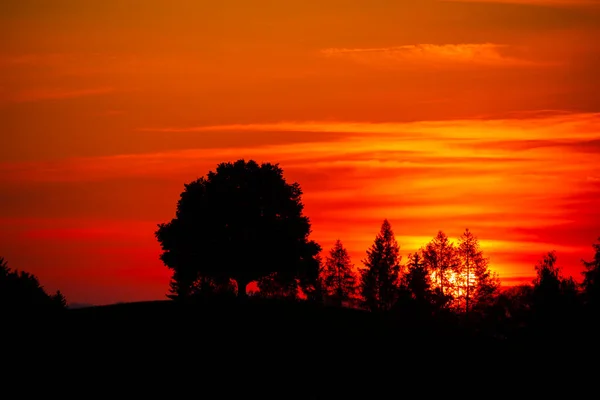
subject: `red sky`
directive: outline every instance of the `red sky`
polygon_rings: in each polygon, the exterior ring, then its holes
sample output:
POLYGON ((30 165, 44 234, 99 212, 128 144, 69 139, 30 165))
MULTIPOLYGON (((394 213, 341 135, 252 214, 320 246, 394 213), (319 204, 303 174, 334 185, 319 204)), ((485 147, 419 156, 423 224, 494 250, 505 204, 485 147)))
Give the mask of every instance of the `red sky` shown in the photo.
POLYGON ((131 1, 127 7, 117 0, 64 1, 7 0, 0 4, 0 251, 12 267, 35 273, 48 290, 61 289, 71 302, 96 304, 164 298, 170 272, 158 261, 159 247, 153 236, 156 224, 171 219, 183 184, 205 174, 218 163, 242 158, 281 163, 288 180, 300 182, 314 237, 327 250, 338 237, 348 247, 357 267, 385 217, 392 223, 404 257, 430 240, 440 228, 455 239, 468 226, 478 237, 505 285, 532 278, 534 264, 546 252, 555 249, 564 272, 579 277, 581 258, 591 258, 591 244, 600 234, 600 79, 600 1, 521 0, 509 1, 357 0, 283 1, 131 1))

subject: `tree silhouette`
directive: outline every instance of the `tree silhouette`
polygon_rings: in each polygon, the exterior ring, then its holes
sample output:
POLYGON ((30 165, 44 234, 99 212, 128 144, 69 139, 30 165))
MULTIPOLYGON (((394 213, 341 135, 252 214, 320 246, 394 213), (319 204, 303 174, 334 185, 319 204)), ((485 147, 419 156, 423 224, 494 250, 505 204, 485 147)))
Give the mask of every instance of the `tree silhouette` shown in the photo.
POLYGON ((357 280, 350 257, 342 243, 338 238, 326 258, 323 273, 323 279, 324 287, 327 293, 335 302, 338 306, 342 305, 344 301, 348 301, 356 292, 357 288, 357 280))
POLYGON ((461 283, 463 283, 465 299, 465 312, 469 313, 469 305, 471 294, 471 289, 474 283, 474 275, 473 277, 474 264, 479 260, 483 259, 483 254, 479 248, 479 244, 477 239, 467 228, 463 234, 459 239, 458 253, 461 259, 461 271, 462 269, 461 283))
POLYGON ((305 248, 306 254, 301 257, 300 264, 297 274, 289 274, 276 272, 259 279, 257 285, 262 296, 267 297, 293 299, 297 299, 299 295, 299 289, 309 300, 318 300, 320 295, 321 286, 320 275, 321 262, 319 254, 321 250, 321 246, 314 242, 309 242, 305 248))
POLYGON ((402 280, 403 282, 403 288, 409 296, 411 302, 418 311, 419 314, 430 312, 432 303, 432 295, 430 275, 427 269, 420 252, 416 252, 408 256, 408 262, 406 265, 406 271, 402 280))
POLYGON ((258 280, 257 285, 261 296, 273 298, 292 299, 297 299, 298 295, 298 284, 297 280, 293 278, 289 278, 284 275, 273 273, 258 280))
POLYGON ((322 277, 323 269, 323 265, 322 258, 320 254, 321 248, 318 244, 311 242, 311 243, 318 248, 311 250, 311 253, 317 251, 316 255, 312 257, 307 257, 303 259, 306 264, 300 271, 298 278, 298 285, 301 290, 308 300, 319 303, 323 302, 325 294, 325 290, 322 277))
POLYGON ((475 284, 472 296, 472 301, 473 309, 480 310, 480 311, 494 303, 495 297, 499 294, 500 286, 500 280, 497 273, 491 271, 488 265, 489 259, 485 257, 481 257, 479 258, 475 258, 473 263, 475 279, 475 284))
POLYGON ((556 264, 557 259, 555 251, 553 251, 546 254, 540 262, 535 267, 537 275, 533 282, 534 284, 532 296, 532 309, 535 322, 538 326, 544 327, 552 324, 554 328, 560 328, 560 325, 564 323, 564 319, 572 312, 576 304, 577 292, 575 281, 571 277, 565 278, 561 275, 560 269, 556 264))
POLYGON ((363 261, 365 268, 361 270, 361 282, 360 286, 365 306, 373 311, 387 311, 393 306, 397 298, 398 292, 398 283, 400 269, 399 258, 399 247, 394 235, 389 221, 385 219, 382 224, 380 231, 377 235, 372 246, 367 252, 367 258, 363 261))
POLYGON ((480 248, 478 238, 467 228, 459 240, 459 244, 457 249, 460 262, 459 272, 457 280, 461 290, 460 293, 461 301, 464 297, 464 309, 467 314, 475 305, 481 308, 492 303, 494 297, 498 291, 500 283, 497 275, 488 268, 489 263, 489 259, 483 255, 483 251, 480 248))
POLYGON ((590 261, 581 260, 586 270, 582 272, 584 278, 582 283, 586 304, 586 305, 596 311, 600 310, 600 238, 598 238, 598 243, 592 244, 594 251, 594 258, 590 261))
POLYGON ((318 245, 308 240, 310 229, 309 219, 302 214, 301 189, 297 183, 288 184, 284 178, 282 169, 276 164, 264 163, 260 165, 253 161, 239 160, 233 163, 220 163, 214 171, 209 171, 206 177, 202 177, 186 185, 177 204, 176 217, 167 223, 159 224, 155 235, 162 248, 161 259, 165 265, 174 271, 173 276, 179 296, 189 296, 200 276, 220 281, 232 279, 237 283, 238 297, 245 297, 248 283, 275 273, 280 275, 279 280, 288 281, 303 274, 303 269, 312 264, 308 261, 318 253, 318 245))
POLYGON ((0 309, 8 312, 19 311, 48 311, 66 307, 66 299, 58 291, 57 295, 49 296, 39 282, 38 278, 34 275, 24 271, 11 270, 3 257, 0 257, 0 309), (60 294, 60 300, 56 296, 60 294))
POLYGON ((508 287, 495 298, 492 307, 488 308, 489 313, 488 318, 492 320, 490 330, 495 334, 499 334, 506 338, 513 338, 521 334, 523 330, 527 328, 531 320, 531 307, 533 295, 533 286, 528 284, 522 284, 516 286, 508 287))
POLYGON ((458 257, 457 251, 444 232, 439 231, 429 244, 423 249, 422 254, 425 264, 432 273, 438 289, 441 296, 455 295, 447 290, 452 288, 453 285, 449 278, 451 272, 456 272, 460 266, 460 261, 458 257))
POLYGON ((62 309, 67 308, 67 301, 63 294, 62 294, 59 289, 55 294, 51 296, 51 299, 58 309, 62 309))

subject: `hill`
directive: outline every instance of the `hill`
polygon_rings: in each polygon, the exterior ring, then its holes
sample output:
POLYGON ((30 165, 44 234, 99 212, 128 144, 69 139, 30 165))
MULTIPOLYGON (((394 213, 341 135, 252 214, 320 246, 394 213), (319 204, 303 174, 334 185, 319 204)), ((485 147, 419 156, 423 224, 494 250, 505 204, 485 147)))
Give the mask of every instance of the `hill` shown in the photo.
MULTIPOLYGON (((532 372, 537 373, 550 366, 566 380, 567 365, 556 365, 557 356, 517 343, 508 343, 491 338, 478 336, 448 322, 437 322, 414 319, 404 321, 359 310, 328 307, 306 302, 292 302, 251 298, 243 301, 232 298, 206 300, 190 304, 162 301, 121 304, 67 310, 59 315, 42 317, 17 325, 18 341, 11 341, 15 350, 20 342, 44 360, 59 360, 65 370, 91 377, 94 385, 113 387, 117 384, 132 384, 131 375, 163 379, 180 379, 191 374, 192 378, 211 385, 211 379, 224 379, 234 383, 243 378, 255 382, 270 381, 269 385, 286 385, 296 393, 310 393, 301 398, 326 398, 324 390, 333 390, 337 396, 350 395, 360 386, 373 386, 372 390, 394 387, 401 382, 406 390, 446 391, 459 390, 458 382, 467 378, 472 391, 501 381, 505 390, 522 389, 523 382, 530 382, 532 372), (110 379, 100 378, 105 371, 110 371, 110 379), (426 382, 433 379, 435 384, 429 388, 426 382), (546 364, 546 355, 554 364, 546 364)), ((228 389, 211 387, 210 394, 228 389)), ((557 354, 564 358, 569 354, 557 354)))

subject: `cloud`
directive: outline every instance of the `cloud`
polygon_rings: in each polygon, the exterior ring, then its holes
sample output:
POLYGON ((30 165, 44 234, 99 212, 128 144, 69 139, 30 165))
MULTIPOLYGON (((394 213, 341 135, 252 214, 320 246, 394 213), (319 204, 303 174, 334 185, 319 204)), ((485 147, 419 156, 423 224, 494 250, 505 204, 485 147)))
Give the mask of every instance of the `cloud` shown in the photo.
POLYGON ((538 65, 532 61, 517 57, 513 48, 505 45, 490 43, 480 44, 445 44, 441 45, 431 44, 421 44, 379 48, 331 48, 320 50, 325 57, 348 59, 362 64, 393 67, 409 65, 442 66, 463 65, 477 65, 505 67, 538 65))
MULTIPOLYGON (((170 218, 183 184, 203 175, 221 162, 243 158, 280 163, 288 179, 299 182, 303 188, 307 215, 311 218, 315 237, 326 249, 337 236, 346 241, 356 263, 363 257, 383 218, 389 218, 399 236, 404 254, 415 250, 440 229, 456 238, 466 226, 479 236, 496 269, 503 275, 514 276, 533 272, 532 251, 535 257, 547 250, 558 249, 571 271, 579 266, 578 259, 584 256, 577 244, 594 240, 586 226, 599 226, 600 214, 597 210, 600 188, 594 178, 600 176, 600 167, 596 161, 600 148, 589 145, 600 140, 600 113, 572 114, 561 112, 544 112, 532 114, 513 114, 511 118, 380 123, 337 121, 306 121, 207 126, 147 127, 139 131, 158 131, 174 135, 184 132, 254 135, 259 132, 272 132, 283 137, 300 132, 314 132, 314 140, 300 143, 281 140, 275 143, 236 141, 228 148, 202 148, 142 154, 130 154, 26 163, 0 163, 0 177, 5 193, 0 200, 0 208, 7 216, 29 214, 36 210, 46 215, 110 217, 137 218, 157 222, 170 218), (562 232, 570 232, 568 242, 562 232), (140 202, 140 198, 153 200, 140 202)), ((29 233, 38 241, 52 235, 100 238, 105 231, 74 231, 68 228, 54 232, 36 229, 29 233)), ((154 245, 152 235, 148 233, 148 247, 154 245)))

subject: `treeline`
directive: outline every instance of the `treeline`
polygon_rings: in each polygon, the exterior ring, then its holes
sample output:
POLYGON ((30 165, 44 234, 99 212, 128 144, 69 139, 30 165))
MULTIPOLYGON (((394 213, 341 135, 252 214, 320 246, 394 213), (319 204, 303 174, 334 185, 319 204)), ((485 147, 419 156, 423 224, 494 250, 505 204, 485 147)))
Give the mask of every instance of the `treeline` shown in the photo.
POLYGON ((0 313, 27 312, 42 312, 59 310, 67 308, 67 300, 60 291, 51 294, 47 293, 35 275, 24 271, 14 270, 9 267, 7 261, 2 257, 0 257, 0 313))
MULTIPOLYGON (((409 255, 406 264, 401 262, 400 247, 395 237, 390 223, 386 218, 372 245, 367 251, 361 267, 357 270, 341 240, 337 240, 324 259, 316 257, 319 273, 307 296, 298 289, 302 286, 297 280, 285 283, 278 279, 276 274, 258 279, 259 296, 295 299, 306 296, 309 300, 342 306, 358 307, 377 312, 389 311, 399 303, 416 303, 421 308, 433 312, 446 309, 461 313, 481 309, 490 303, 499 292, 500 284, 498 276, 490 270, 488 259, 481 250, 477 237, 467 228, 455 245, 442 230, 428 243, 418 251, 409 255)), ((228 288, 233 291, 233 282, 228 288)))
POLYGON ((468 312, 481 309, 490 303, 499 292, 500 282, 496 274, 488 268, 488 259, 483 254, 476 236, 467 229, 459 239, 457 246, 441 231, 428 243, 418 251, 409 255, 406 264, 401 264, 400 247, 395 238, 391 225, 388 220, 384 220, 380 230, 362 262, 363 266, 357 272, 340 240, 336 241, 320 270, 318 284, 322 286, 323 301, 341 305, 354 305, 376 312, 389 311, 400 303, 406 304, 413 303, 424 311, 433 312, 446 309, 458 312, 468 312))
POLYGON ((385 220, 359 268, 355 268, 346 248, 339 239, 324 256, 320 245, 309 239, 310 221, 303 213, 302 192, 298 183, 287 184, 278 165, 239 160, 233 163, 223 163, 203 177, 186 185, 177 206, 176 215, 170 222, 159 225, 155 234, 163 250, 160 258, 173 273, 169 297, 180 300, 220 294, 246 297, 246 286, 251 282, 257 282, 258 292, 249 295, 293 300, 304 298, 308 301, 367 309, 377 313, 421 319, 440 317, 458 319, 483 329, 488 326, 498 335, 514 335, 521 327, 538 325, 553 321, 558 324, 591 312, 595 317, 598 307, 598 272, 600 268, 600 248, 596 243, 594 259, 585 263, 583 284, 578 285, 572 277, 564 277, 556 263, 556 253, 550 252, 535 266, 536 278, 531 284, 501 290, 498 276, 489 269, 489 261, 481 249, 477 237, 468 229, 453 243, 442 230, 429 242, 402 262, 399 247, 389 221, 385 220))

